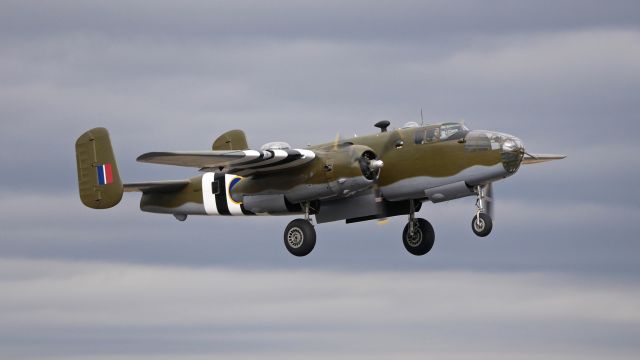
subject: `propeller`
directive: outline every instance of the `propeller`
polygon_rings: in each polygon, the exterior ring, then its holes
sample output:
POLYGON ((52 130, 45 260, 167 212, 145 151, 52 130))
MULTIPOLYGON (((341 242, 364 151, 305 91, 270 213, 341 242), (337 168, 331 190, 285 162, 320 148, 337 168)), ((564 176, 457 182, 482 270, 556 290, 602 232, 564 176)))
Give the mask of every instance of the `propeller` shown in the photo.
MULTIPOLYGON (((371 151, 366 151, 359 156, 356 153, 356 149, 351 142, 342 144, 342 140, 339 132, 337 132, 332 145, 333 150, 336 151, 348 148, 349 155, 359 166, 364 177, 373 181, 372 188, 376 204, 377 212, 379 216, 378 224, 385 225, 388 221, 387 217, 382 217, 385 212, 383 197, 378 185, 378 180, 380 176, 380 173, 385 163, 376 154, 371 151)), ((389 125, 388 120, 379 124, 384 133, 389 125)), ((382 152, 383 153, 394 148, 390 139, 390 143, 386 145, 382 152)))
POLYGON ((341 137, 340 132, 337 132, 333 144, 333 149, 334 151, 338 149, 339 144, 341 140, 341 137))
POLYGON ((389 219, 385 216, 384 199, 381 192, 376 180, 373 185, 374 198, 376 205, 376 211, 378 219, 377 222, 378 225, 384 225, 388 223, 389 219))
POLYGON ((492 218, 490 219, 494 219, 494 203, 493 186, 491 182, 483 187, 484 197, 484 206, 485 212, 492 218))
MULTIPOLYGON (((377 224, 380 225, 386 225, 389 221, 385 215, 384 199, 383 195, 378 183, 382 169, 384 165, 384 161, 373 158, 367 161, 367 167, 371 175, 375 175, 370 179, 373 179, 372 189, 376 206, 376 211, 378 219, 377 224)), ((366 173, 364 177, 370 178, 366 173)))
POLYGON ((362 156, 358 158, 359 165, 361 170, 364 177, 370 180, 376 181, 378 179, 379 175, 381 169, 384 165, 383 161, 375 159, 374 154, 369 152, 365 152, 362 156))

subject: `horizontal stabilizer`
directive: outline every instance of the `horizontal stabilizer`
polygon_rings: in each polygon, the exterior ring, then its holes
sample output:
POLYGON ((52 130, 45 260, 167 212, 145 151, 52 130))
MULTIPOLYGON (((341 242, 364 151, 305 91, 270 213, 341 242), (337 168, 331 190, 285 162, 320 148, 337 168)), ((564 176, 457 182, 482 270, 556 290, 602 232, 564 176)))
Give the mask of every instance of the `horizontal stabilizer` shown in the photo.
POLYGON ((200 168, 207 167, 223 167, 235 161, 243 159, 248 155, 243 151, 200 151, 178 152, 151 152, 140 155, 136 160, 139 162, 159 164, 200 168))
POLYGON ((124 192, 141 192, 146 194, 153 193, 167 193, 176 192, 184 188, 190 184, 190 180, 176 180, 172 181, 158 181, 148 182, 132 183, 124 184, 124 192))
POLYGON ((566 155, 556 154, 525 154, 525 155, 522 161, 522 164, 531 164, 544 162, 548 161, 559 160, 566 158, 566 155))

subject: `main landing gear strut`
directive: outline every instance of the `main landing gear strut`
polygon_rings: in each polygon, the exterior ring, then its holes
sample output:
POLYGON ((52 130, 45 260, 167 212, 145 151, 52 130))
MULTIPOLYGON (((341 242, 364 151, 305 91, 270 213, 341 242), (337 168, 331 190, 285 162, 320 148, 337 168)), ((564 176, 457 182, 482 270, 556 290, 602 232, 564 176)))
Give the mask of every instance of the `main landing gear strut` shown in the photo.
POLYGON ((310 203, 304 203, 305 217, 304 219, 296 219, 290 222, 286 228, 284 234, 284 244, 288 251, 293 255, 300 257, 308 255, 312 251, 315 246, 316 240, 316 232, 309 216, 310 208, 310 203))
POLYGON ((407 251, 414 255, 419 256, 426 254, 431 250, 434 244, 435 234, 433 227, 427 220, 420 218, 415 219, 415 208, 414 201, 410 199, 410 207, 409 220, 403 231, 403 243, 407 251))
POLYGON ((477 209, 476 214, 473 218, 471 224, 472 229, 475 234, 480 237, 485 237, 491 233, 492 229, 492 220, 490 215, 486 212, 485 204, 487 203, 485 190, 483 186, 478 186, 474 189, 477 195, 476 205, 477 209))

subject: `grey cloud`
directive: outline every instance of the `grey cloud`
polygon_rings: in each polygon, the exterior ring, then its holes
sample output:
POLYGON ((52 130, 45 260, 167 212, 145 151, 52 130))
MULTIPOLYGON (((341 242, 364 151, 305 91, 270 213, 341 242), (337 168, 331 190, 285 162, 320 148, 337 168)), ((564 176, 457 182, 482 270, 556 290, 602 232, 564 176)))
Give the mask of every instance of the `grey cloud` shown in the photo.
MULTIPOLYGON (((638 35, 637 31, 597 30, 539 35, 505 35, 478 42, 475 46, 456 48, 432 57, 428 51, 401 44, 366 44, 313 41, 274 42, 258 40, 240 46, 231 43, 212 49, 201 43, 156 44, 138 40, 112 42, 104 39, 61 42, 38 41, 20 45, 2 57, 2 77, 10 80, 2 85, 3 132, 0 136, 5 151, 0 156, 10 177, 7 183, 33 186, 40 171, 65 175, 48 183, 59 186, 72 183, 74 162, 71 147, 76 136, 89 127, 104 125, 112 129, 114 144, 125 171, 136 179, 151 177, 186 177, 192 173, 177 169, 132 165, 136 155, 149 150, 205 149, 219 133, 233 127, 245 128, 254 147, 273 139, 288 141, 297 146, 326 141, 339 132, 344 136, 371 131, 370 123, 381 118, 391 118, 396 126, 418 118, 419 108, 424 107, 427 122, 465 119, 471 127, 497 129, 521 136, 531 151, 564 152, 579 157, 594 145, 608 149, 619 148, 622 141, 634 149, 635 90, 640 84, 638 35), (609 131, 602 122, 613 119, 615 128, 609 131)), ((570 160, 565 163, 570 173, 577 173, 570 160)), ((424 48, 434 50, 439 43, 424 48)))
POLYGON ((282 243, 282 230, 291 217, 263 218, 221 218, 191 217, 184 223, 177 222, 172 216, 140 213, 137 208, 138 195, 128 195, 119 207, 105 211, 88 211, 76 200, 77 194, 50 195, 20 193, 0 197, 3 205, 0 224, 3 229, 3 257, 97 261, 136 264, 174 264, 187 267, 220 266, 241 269, 275 268, 295 271, 301 268, 353 271, 385 270, 394 271, 429 270, 507 271, 512 272, 544 271, 624 278, 634 278, 639 270, 634 254, 640 249, 628 236, 640 211, 636 205, 609 204, 589 201, 576 202, 556 199, 531 200, 521 193, 497 198, 496 227, 491 239, 478 239, 470 231, 470 220, 474 210, 472 198, 434 205, 426 203, 419 215, 428 218, 436 229, 436 246, 427 257, 413 257, 405 251, 399 239, 405 217, 393 218, 389 224, 382 226, 375 222, 347 225, 341 222, 318 226, 319 241, 312 255, 303 259, 294 258, 286 252, 282 243), (598 225, 584 227, 585 221, 598 225))
POLYGON ((14 358, 189 358, 323 358, 337 354, 354 358, 483 358, 636 358, 638 250, 635 225, 638 217, 637 96, 640 85, 640 37, 637 1, 528 2, 500 1, 290 2, 142 2, 4 1, 0 18, 0 281, 0 356, 14 358), (135 156, 147 151, 207 149, 218 134, 232 128, 244 128, 253 147, 277 139, 299 146, 370 132, 375 121, 389 118, 395 127, 418 119, 422 107, 427 122, 464 120, 470 127, 503 131, 521 137, 530 152, 564 152, 570 157, 560 162, 523 167, 517 175, 496 184, 496 225, 490 239, 478 239, 470 233, 473 198, 424 207, 420 214, 435 224, 437 239, 433 253, 419 258, 407 254, 399 240, 405 217, 392 218, 388 225, 331 223, 318 226, 319 243, 309 258, 295 259, 285 251, 280 236, 289 217, 249 219, 195 218, 180 224, 171 217, 138 212, 138 195, 128 194, 120 206, 103 212, 86 209, 78 202, 73 144, 78 134, 96 125, 109 127, 122 175, 126 181, 185 178, 195 175, 195 170, 135 163, 135 156))
POLYGON ((405 357, 445 353, 462 358, 476 358, 480 354, 530 352, 530 358, 547 357, 551 354, 576 357, 587 356, 597 349, 599 354, 628 357, 637 351, 637 344, 624 331, 637 329, 640 323, 636 302, 640 290, 636 283, 612 283, 584 277, 553 276, 545 273, 519 274, 473 273, 468 272, 338 273, 327 271, 237 271, 213 268, 196 269, 41 261, 3 260, 0 264, 3 273, 11 272, 0 280, 6 293, 0 300, 0 308, 8 311, 0 328, 3 355, 27 357, 76 355, 86 358, 137 354, 145 359, 149 345, 162 353, 184 353, 194 355, 252 355, 257 349, 268 358, 278 356, 282 351, 300 356, 339 353, 370 357, 380 353, 405 357), (562 323, 581 326, 578 334, 562 323), (29 349, 23 344, 40 344, 29 349), (53 328, 61 330, 55 334, 48 331, 53 328), (538 355, 536 349, 547 349, 538 355))
POLYGON ((24 36, 47 36, 51 33, 101 33, 118 37, 147 36, 158 38, 242 38, 246 37, 301 38, 317 37, 326 38, 352 38, 360 40, 386 38, 400 40, 430 39, 461 34, 470 35, 574 29, 583 27, 638 26, 638 4, 633 1, 615 1, 603 6, 598 1, 540 1, 535 3, 506 1, 459 1, 453 3, 442 1, 422 1, 410 0, 387 2, 350 1, 325 1, 321 3, 309 1, 280 1, 276 3, 266 3, 262 1, 182 1, 126 2, 122 1, 94 2, 63 1, 53 4, 49 2, 5 2, 5 14, 1 19, 3 34, 16 34, 24 36))

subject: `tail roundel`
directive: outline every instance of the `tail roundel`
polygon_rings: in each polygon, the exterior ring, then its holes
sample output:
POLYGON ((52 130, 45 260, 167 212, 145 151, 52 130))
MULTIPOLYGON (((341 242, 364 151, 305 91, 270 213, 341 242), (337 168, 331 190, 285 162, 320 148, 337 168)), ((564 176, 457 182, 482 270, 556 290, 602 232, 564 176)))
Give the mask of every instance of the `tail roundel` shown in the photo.
POLYGON ((104 128, 94 128, 81 135, 77 140, 75 145, 76 153, 78 182, 81 201, 85 206, 96 209, 104 209, 113 207, 119 203, 123 194, 123 185, 120 178, 108 131, 104 128))

